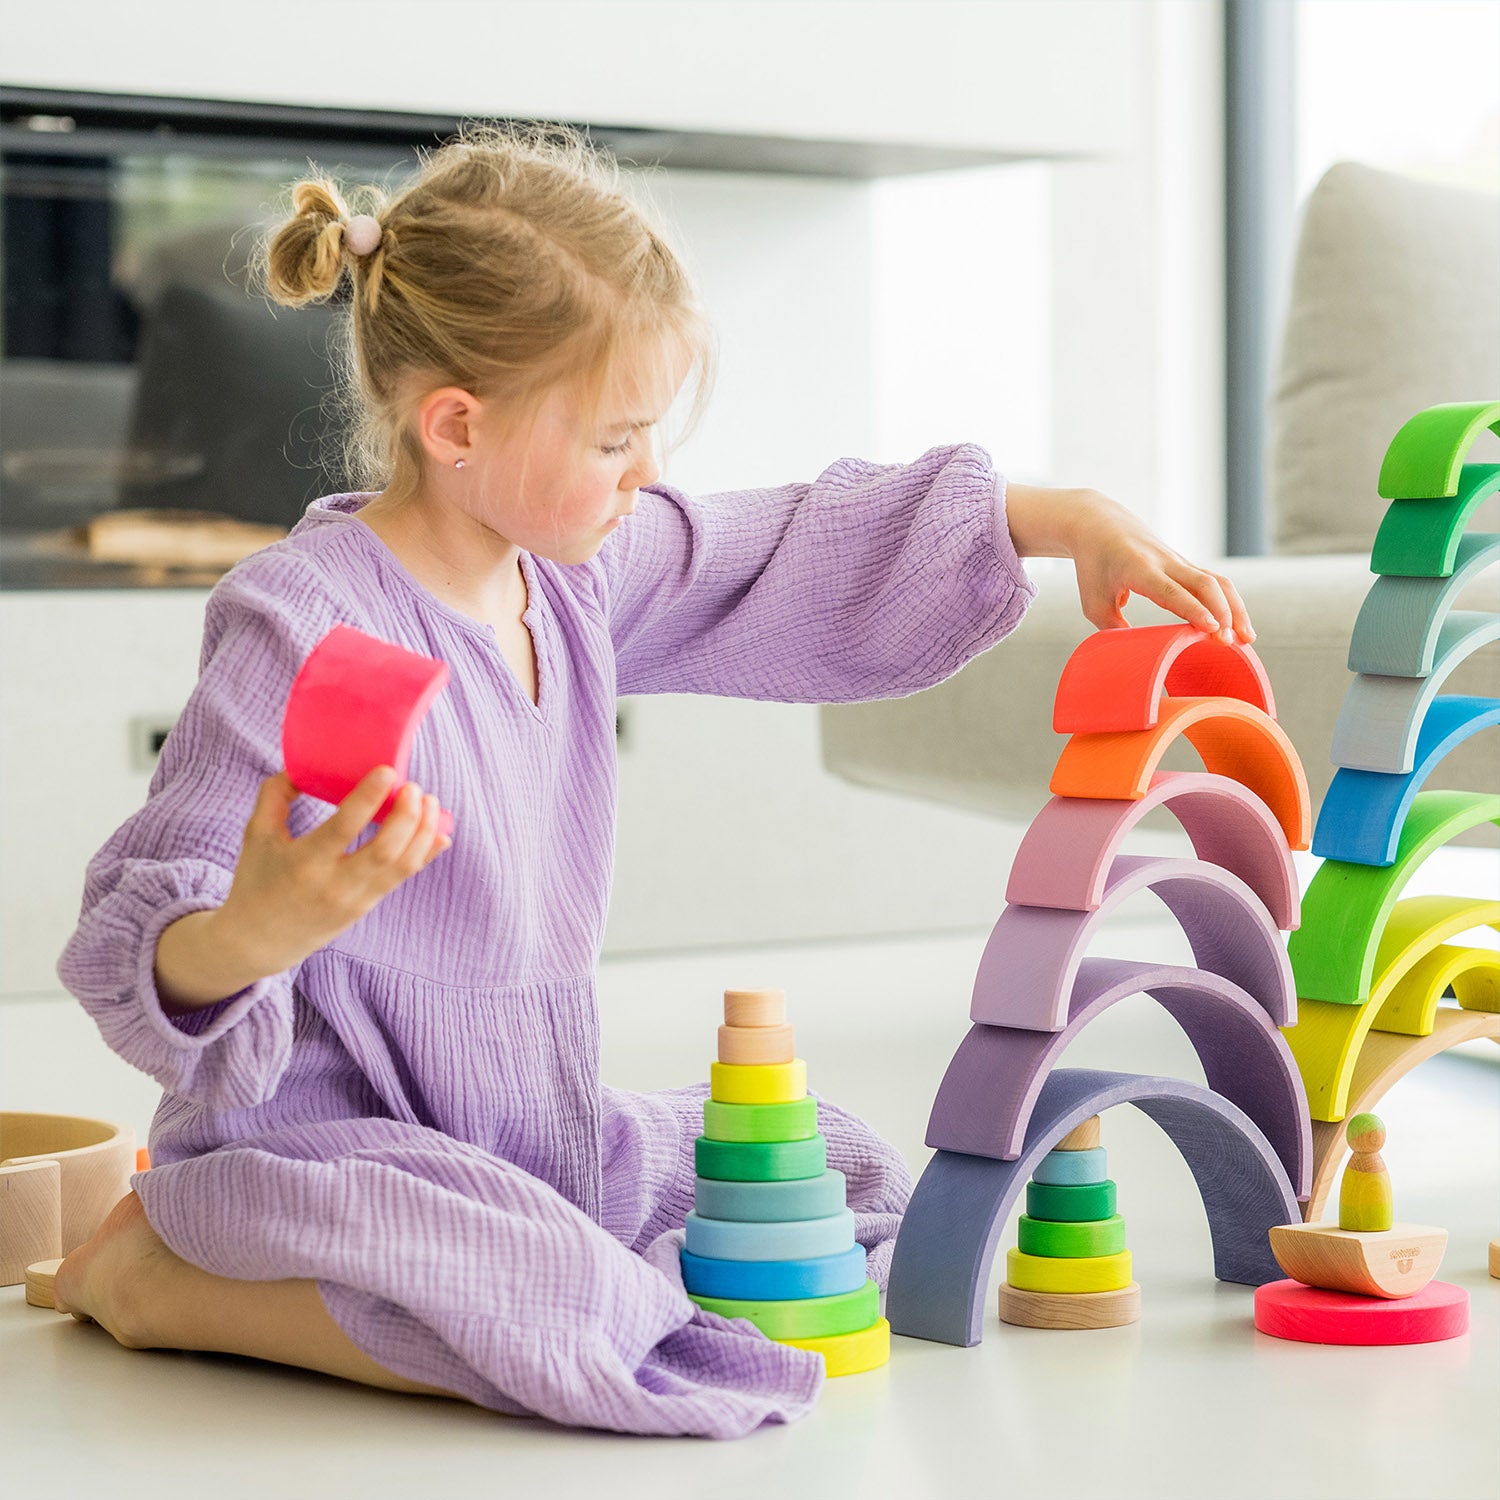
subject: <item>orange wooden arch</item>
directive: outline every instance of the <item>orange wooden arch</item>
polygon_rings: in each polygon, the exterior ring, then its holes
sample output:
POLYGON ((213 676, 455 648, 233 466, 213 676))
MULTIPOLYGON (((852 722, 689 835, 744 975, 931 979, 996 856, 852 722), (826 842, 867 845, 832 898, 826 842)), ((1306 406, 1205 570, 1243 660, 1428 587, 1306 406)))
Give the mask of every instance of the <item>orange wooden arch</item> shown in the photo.
POLYGON ((1091 733, 1139 730, 1157 725, 1161 697, 1226 697, 1250 703, 1275 719, 1274 697, 1267 672, 1252 648, 1242 642, 1227 644, 1190 625, 1183 623, 1102 630, 1082 642, 1072 654, 1061 673, 1055 697, 1053 727, 1057 733, 1091 733))
POLYGON ((1060 756, 1050 782, 1050 791, 1059 796, 1137 800, 1145 797, 1152 776, 1169 744, 1179 736, 1185 736, 1198 752, 1208 772, 1228 776, 1257 794, 1272 810, 1292 849, 1308 849, 1311 836, 1310 796, 1306 776, 1295 749, 1281 727, 1263 709, 1232 697, 1166 697, 1161 700, 1155 726, 1133 731, 1073 734, 1060 756))

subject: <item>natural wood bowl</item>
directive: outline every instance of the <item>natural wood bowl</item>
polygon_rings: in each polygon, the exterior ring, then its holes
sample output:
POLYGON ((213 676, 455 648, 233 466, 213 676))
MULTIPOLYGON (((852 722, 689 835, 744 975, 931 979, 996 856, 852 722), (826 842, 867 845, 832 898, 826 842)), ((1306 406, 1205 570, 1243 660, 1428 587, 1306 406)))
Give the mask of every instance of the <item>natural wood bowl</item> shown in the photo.
POLYGON ((40 1113, 0 1112, 0 1286, 22 1284, 28 1264, 65 1256, 90 1239, 115 1204, 130 1191, 130 1179, 137 1166, 134 1129, 101 1120, 40 1113))
POLYGON ((1278 1225, 1270 1230, 1271 1250, 1287 1276, 1314 1287, 1392 1299, 1406 1298, 1422 1290, 1434 1277, 1442 1260, 1448 1237, 1447 1229, 1399 1223, 1384 1231, 1344 1231, 1332 1223, 1278 1225))

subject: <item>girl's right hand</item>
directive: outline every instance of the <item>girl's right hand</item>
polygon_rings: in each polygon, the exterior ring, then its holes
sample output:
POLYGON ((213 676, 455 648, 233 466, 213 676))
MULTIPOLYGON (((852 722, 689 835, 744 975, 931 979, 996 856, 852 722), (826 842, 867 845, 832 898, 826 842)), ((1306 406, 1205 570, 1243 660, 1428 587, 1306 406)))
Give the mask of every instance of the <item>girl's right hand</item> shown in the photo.
POLYGON ((376 835, 356 851, 346 852, 384 802, 396 775, 390 766, 373 769, 322 824, 298 838, 289 833, 288 814, 298 793, 284 772, 264 780, 248 824, 230 890, 214 921, 222 938, 233 945, 253 967, 268 975, 292 969, 358 921, 394 888, 418 872, 452 844, 449 837, 437 833, 439 802, 412 783, 405 784, 376 835))

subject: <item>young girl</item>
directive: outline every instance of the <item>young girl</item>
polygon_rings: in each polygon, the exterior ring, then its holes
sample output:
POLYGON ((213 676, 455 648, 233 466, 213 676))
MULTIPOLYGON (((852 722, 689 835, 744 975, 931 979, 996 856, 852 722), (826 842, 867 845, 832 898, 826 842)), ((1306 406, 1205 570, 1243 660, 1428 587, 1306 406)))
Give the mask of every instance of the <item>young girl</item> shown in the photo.
MULTIPOLYGON (((268 246, 269 291, 289 306, 327 298, 351 277, 352 371, 378 491, 316 500, 287 538, 233 567, 208 598, 199 682, 164 748, 146 801, 89 864, 80 922, 58 969, 116 1052, 164 1085, 149 1141, 155 1166, 57 1273, 57 1305, 132 1346, 214 1350, 284 1362, 392 1389, 450 1395, 499 1411, 632 1432, 731 1436, 806 1413, 823 1380, 821 1359, 694 1308, 676 1272, 704 1088, 630 1095, 600 1083, 595 976, 612 870, 617 694, 695 692, 784 701, 849 701, 910 693, 940 681, 1014 629, 1033 594, 1017 556, 1073 555, 1086 617, 1112 627, 1132 590, 1217 633, 1250 629, 1230 584, 1189 565, 1098 493, 1008 487, 977 445, 936 448, 904 467, 840 459, 812 482, 698 500, 659 482, 651 431, 692 373, 703 393, 710 335, 676 257, 619 191, 614 170, 577 141, 477 130, 434 154, 397 199, 351 218, 329 182, 299 183, 293 216, 268 246), (279 723, 293 676, 321 636, 341 622, 448 663, 452 677, 415 739, 408 787, 377 832, 368 826, 392 774, 378 768, 333 812, 298 798, 280 768, 279 723), (435 831, 439 798, 455 818, 451 841, 435 831)), ((911 1181, 893 1148, 826 1101, 818 1116, 881 1285, 911 1181)))

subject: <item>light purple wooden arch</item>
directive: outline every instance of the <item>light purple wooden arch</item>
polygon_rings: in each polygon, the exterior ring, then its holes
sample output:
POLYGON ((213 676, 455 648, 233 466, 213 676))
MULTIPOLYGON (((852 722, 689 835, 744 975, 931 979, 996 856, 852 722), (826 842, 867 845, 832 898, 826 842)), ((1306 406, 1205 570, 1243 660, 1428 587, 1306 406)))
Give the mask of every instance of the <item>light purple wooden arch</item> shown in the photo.
POLYGON ((929 1160, 903 1217, 891 1263, 886 1313, 894 1333, 970 1347, 981 1341, 988 1305, 987 1284, 1001 1232, 1038 1161, 1076 1125, 1118 1104, 1131 1103, 1162 1127, 1186 1161, 1202 1198, 1212 1238, 1215 1274, 1220 1280, 1257 1285, 1283 1276, 1269 1248, 1269 1228, 1301 1221, 1301 1210, 1279 1159, 1254 1123, 1232 1103, 1202 1086, 1177 1079, 1061 1067, 1050 1074, 1038 1098, 1021 1156, 1012 1162, 939 1150, 929 1160))
POLYGON ((1136 800, 1053 797, 1032 822, 1012 864, 1006 899, 1012 904, 1085 911, 1098 908, 1103 900, 1107 871, 1129 832, 1145 813, 1161 805, 1171 811, 1188 835, 1199 858, 1234 872, 1256 893, 1281 931, 1295 930, 1300 920, 1300 898, 1294 862, 1279 821, 1259 795, 1231 777, 1199 771, 1156 771, 1143 798, 1136 800))
POLYGON ((1074 984, 1067 1027, 1055 1033, 975 1024, 958 1047, 934 1100, 925 1141, 932 1148, 1009 1160, 1019 1156, 1038 1096, 1063 1050, 1086 1025, 1118 1001, 1143 992, 1156 1000, 1182 1027, 1199 1058, 1209 1087, 1235 1104, 1257 1125, 1278 1155, 1300 1198, 1310 1191, 1312 1166, 1310 1113, 1300 1071, 1280 1030, 1247 993, 1222 976, 1175 965, 1149 964, 1113 958, 1083 958, 1074 984))
POLYGON ((1067 911, 1013 904, 1002 910, 981 957, 972 993, 970 1015, 976 1023, 1049 1032, 1062 1030, 1068 1023, 1068 1010, 1077 972, 1092 936, 1113 909, 1138 890, 1150 888, 1174 914, 1190 944, 1198 968, 1224 977, 1248 993, 1278 1027, 1296 1023, 1296 991, 1287 949, 1269 912, 1251 888, 1233 872, 1198 860, 1117 855, 1110 865, 1101 905, 1094 911, 1067 911))

